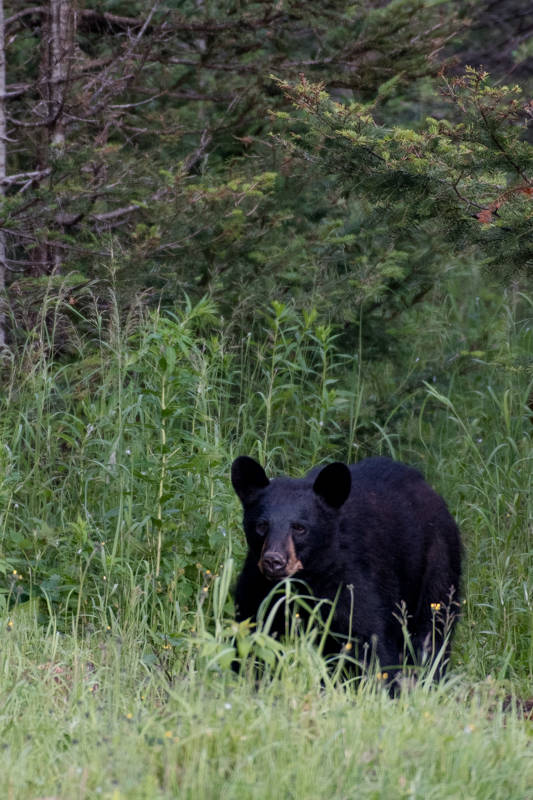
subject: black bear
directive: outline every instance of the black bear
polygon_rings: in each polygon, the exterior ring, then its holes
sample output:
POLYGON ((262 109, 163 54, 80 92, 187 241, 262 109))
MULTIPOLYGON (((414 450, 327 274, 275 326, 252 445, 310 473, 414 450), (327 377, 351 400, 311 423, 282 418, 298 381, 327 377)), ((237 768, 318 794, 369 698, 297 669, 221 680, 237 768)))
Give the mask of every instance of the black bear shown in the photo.
MULTIPOLYGON (((232 484, 244 508, 244 528, 249 550, 235 590, 237 620, 256 619, 259 607, 277 583, 294 576, 306 583, 315 598, 332 601, 334 611, 325 653, 352 649, 351 653, 374 652, 382 669, 392 671, 402 665, 435 659, 434 676, 440 676, 448 660, 450 635, 454 622, 461 571, 461 545, 459 531, 442 498, 429 486, 417 470, 384 457, 369 458, 350 466, 337 462, 310 471, 302 480, 281 477, 269 480, 261 466, 251 457, 239 456, 232 465, 232 484), (405 627, 410 644, 406 645, 405 627)), ((281 636, 285 631, 285 613, 279 613, 272 632, 281 636)))

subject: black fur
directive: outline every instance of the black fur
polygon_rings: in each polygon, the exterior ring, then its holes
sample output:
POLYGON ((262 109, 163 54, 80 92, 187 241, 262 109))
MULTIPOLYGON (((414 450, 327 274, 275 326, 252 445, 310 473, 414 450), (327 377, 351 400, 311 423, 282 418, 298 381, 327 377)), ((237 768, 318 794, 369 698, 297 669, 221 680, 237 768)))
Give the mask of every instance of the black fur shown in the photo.
MULTIPOLYGON (((293 575, 306 583, 316 598, 337 599, 331 630, 340 637, 328 639, 327 650, 334 652, 349 640, 354 643, 360 656, 362 644, 374 648, 382 669, 396 667, 410 660, 406 653, 404 636, 398 617, 403 602, 407 611, 408 630, 417 662, 425 651, 439 652, 443 642, 443 624, 434 624, 435 616, 442 618, 445 608, 457 605, 461 570, 461 547, 459 531, 443 500, 425 481, 419 471, 387 458, 370 458, 350 466, 338 463, 314 469, 303 479, 277 478, 269 481, 262 467, 250 457, 240 456, 232 464, 232 483, 243 505, 248 554, 237 584, 235 596, 238 620, 256 619, 259 606, 277 582, 293 575)), ((279 614, 273 630, 280 636, 285 633, 285 615, 279 614)), ((448 652, 436 672, 441 674, 448 652)))

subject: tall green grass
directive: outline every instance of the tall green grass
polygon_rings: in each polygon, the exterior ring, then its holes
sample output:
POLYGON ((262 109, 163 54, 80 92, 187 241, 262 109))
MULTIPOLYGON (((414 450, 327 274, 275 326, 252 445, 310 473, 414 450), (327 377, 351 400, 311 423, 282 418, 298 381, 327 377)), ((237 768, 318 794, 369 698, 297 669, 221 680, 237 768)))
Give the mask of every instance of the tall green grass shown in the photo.
POLYGON ((45 302, 42 323, 3 364, 4 388, 0 400, 0 773, 6 798, 239 798, 463 798, 527 800, 533 787, 530 729, 519 706, 504 697, 528 698, 533 674, 532 464, 530 399, 532 391, 533 309, 526 295, 505 295, 461 275, 431 297, 431 317, 423 307, 387 324, 395 355, 369 361, 360 342, 355 347, 311 313, 297 314, 290 305, 274 304, 240 340, 229 335, 208 299, 165 313, 146 313, 140 304, 123 320, 112 296, 86 295, 83 313, 69 307, 67 291, 45 302), (462 530, 465 547, 464 599, 448 679, 432 689, 424 679, 391 701, 378 673, 343 684, 318 655, 316 631, 299 631, 285 644, 234 620, 230 586, 245 554, 239 507, 229 485, 228 466, 238 453, 250 453, 266 464, 268 472, 301 475, 315 463, 335 457, 349 461, 380 452, 419 466, 446 499, 462 530), (263 678, 253 667, 252 655, 265 664, 263 678), (230 669, 236 656, 244 661, 239 676, 230 669))
MULTIPOLYGON (((505 295, 472 278, 466 293, 464 275, 435 290, 430 309, 416 308, 400 322, 390 320, 387 332, 396 347, 394 358, 367 359, 360 339, 355 348, 311 312, 298 313, 288 304, 275 303, 240 340, 227 333, 210 300, 186 302, 172 313, 146 313, 140 305, 122 320, 111 291, 103 298, 87 294, 82 320, 69 327, 69 352, 57 342, 72 309, 62 296, 44 306, 42 322, 13 359, 5 359, 0 422, 0 570, 4 610, 15 615, 32 602, 44 626, 52 615, 60 632, 108 629, 129 619, 137 595, 143 597, 141 627, 163 642, 195 611, 199 591, 206 589, 204 604, 210 620, 212 580, 232 558, 238 567, 245 553, 238 506, 227 476, 232 458, 240 452, 255 455, 271 471, 301 475, 314 464, 332 457, 350 461, 380 452, 419 466, 448 502, 463 531, 466 559, 463 614, 455 646, 455 663, 472 681, 491 676, 526 694, 533 674, 531 553, 532 485, 531 420, 527 402, 532 390, 533 310, 527 295, 505 295)), ((223 613, 231 620, 232 596, 226 592, 223 613)))
POLYGON ((242 537, 233 535, 238 529, 226 472, 233 454, 246 450, 271 463, 299 469, 336 450, 333 436, 339 437, 334 386, 341 356, 334 351, 332 330, 317 324, 312 315, 300 319, 288 308, 279 306, 241 343, 228 340, 209 301, 203 301, 173 314, 156 315, 123 328, 112 304, 106 320, 94 319, 95 340, 89 339, 70 363, 53 363, 48 342, 41 342, 29 369, 27 352, 12 365, 2 409, 2 482, 0 542, 4 574, 25 575, 13 590, 25 596, 38 592, 52 602, 89 613, 91 603, 113 609, 131 570, 152 575, 154 592, 183 603, 193 596, 202 568, 214 570, 225 553, 243 555, 242 537))

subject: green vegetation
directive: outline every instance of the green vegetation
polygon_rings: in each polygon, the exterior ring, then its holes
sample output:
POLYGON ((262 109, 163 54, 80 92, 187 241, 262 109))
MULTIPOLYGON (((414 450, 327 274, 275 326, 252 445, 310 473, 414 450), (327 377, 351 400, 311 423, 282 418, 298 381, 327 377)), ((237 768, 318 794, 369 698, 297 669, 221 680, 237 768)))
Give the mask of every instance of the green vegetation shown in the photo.
MULTIPOLYGON (((193 645, 173 668, 173 681, 166 680, 164 670, 146 665, 146 642, 137 625, 113 628, 111 633, 96 632, 84 641, 49 630, 47 636, 29 620, 6 635, 0 652, 3 735, 0 759, 5 796, 13 800, 41 797, 164 800, 172 798, 257 798, 294 797, 318 800, 323 797, 400 798, 472 798, 476 800, 527 799, 533 778, 528 727, 520 715, 502 711, 501 696, 489 679, 472 690, 455 677, 450 684, 431 691, 418 689, 393 702, 381 688, 369 684, 357 692, 319 685, 320 672, 309 659, 293 657, 276 679, 255 686, 227 671, 217 672, 214 661, 196 656, 193 645)), ((132 605, 131 623, 142 608, 142 598, 132 605)))
MULTIPOLYGON (((531 557, 532 481, 531 419, 527 403, 531 393, 532 305, 526 295, 500 293, 465 273, 434 289, 431 320, 421 306, 413 308, 395 334, 405 345, 402 360, 367 361, 362 347, 351 353, 341 349, 334 331, 286 306, 275 305, 242 340, 230 339, 208 300, 166 314, 136 315, 122 326, 109 296, 106 314, 84 320, 89 334, 71 363, 55 363, 37 337, 13 367, 2 405, 2 611, 1 682, 4 768, 10 797, 57 796, 105 797, 244 796, 348 797, 356 784, 359 797, 526 797, 533 778, 527 764, 530 729, 521 712, 502 709, 505 694, 527 699, 533 674, 531 557), (350 686, 334 685, 307 634, 283 645, 233 622, 230 583, 244 552, 238 504, 229 487, 228 467, 238 452, 252 452, 273 470, 299 474, 323 458, 355 459, 378 451, 417 464, 446 498, 463 531, 466 551, 465 597, 449 682, 429 691, 423 684, 391 702, 376 677, 350 686), (251 653, 266 660, 268 677, 256 688, 253 673, 236 676, 229 667, 236 654, 251 653)), ((59 321, 65 309, 57 305, 45 311, 59 321)))
MULTIPOLYGON (((0 184, 4 193, 0 231, 6 259, 0 275, 17 326, 6 326, 6 340, 16 342, 34 323, 53 284, 41 279, 74 273, 73 298, 89 284, 106 278, 105 265, 114 263, 116 294, 122 312, 143 289, 150 306, 174 307, 185 291, 195 302, 207 294, 238 333, 246 332, 258 306, 291 298, 300 310, 315 308, 326 325, 332 316, 357 340, 364 311, 364 336, 380 350, 380 322, 423 298, 454 257, 490 263, 499 276, 531 274, 531 148, 526 127, 532 116, 525 78, 522 93, 511 75, 488 77, 481 69, 451 69, 444 48, 460 34, 468 39, 467 13, 481 15, 484 2, 441 3, 430 0, 371 0, 363 4, 339 0, 284 0, 279 4, 241 0, 162 3, 145 13, 142 3, 89 0, 78 13, 70 0, 47 0, 59 18, 53 26, 44 6, 29 5, 6 18, 6 96, 0 100, 0 113, 7 125, 5 143, 0 136, 0 184)), ((527 42, 521 30, 515 33, 521 54, 527 42)))

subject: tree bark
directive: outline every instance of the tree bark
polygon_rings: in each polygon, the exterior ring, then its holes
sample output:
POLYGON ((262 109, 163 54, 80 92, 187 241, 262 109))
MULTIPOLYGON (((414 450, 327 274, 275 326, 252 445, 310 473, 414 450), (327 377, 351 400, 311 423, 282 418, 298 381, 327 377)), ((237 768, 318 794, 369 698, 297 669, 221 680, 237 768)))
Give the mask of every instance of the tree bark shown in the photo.
POLYGON ((46 74, 48 109, 48 117, 51 121, 49 128, 49 145, 58 148, 60 153, 65 143, 65 105, 69 89, 69 76, 71 72, 74 49, 74 43, 76 15, 71 0, 50 0, 43 37, 44 53, 44 67, 46 74))
MULTIPOLYGON (((0 204, 5 193, 5 187, 4 180, 7 174, 7 141, 6 102, 6 62, 5 39, 5 24, 3 0, 0 0, 0 204)), ((6 342, 5 337, 5 291, 6 269, 6 243, 4 230, 0 227, 0 347, 4 347, 6 342)))
MULTIPOLYGON (((42 22, 42 42, 40 76, 44 92, 43 100, 46 108, 45 117, 49 122, 44 130, 39 167, 43 171, 50 169, 50 159, 61 157, 66 144, 66 118, 69 92, 71 87, 69 78, 72 72, 75 46, 76 19, 77 15, 72 0, 49 0, 48 6, 43 9, 42 22)), ((61 249, 48 242, 40 246, 41 273, 59 272, 61 267, 61 249)))

